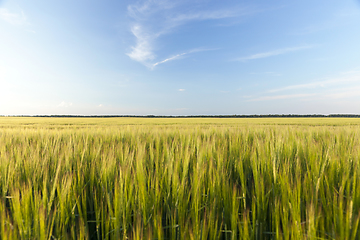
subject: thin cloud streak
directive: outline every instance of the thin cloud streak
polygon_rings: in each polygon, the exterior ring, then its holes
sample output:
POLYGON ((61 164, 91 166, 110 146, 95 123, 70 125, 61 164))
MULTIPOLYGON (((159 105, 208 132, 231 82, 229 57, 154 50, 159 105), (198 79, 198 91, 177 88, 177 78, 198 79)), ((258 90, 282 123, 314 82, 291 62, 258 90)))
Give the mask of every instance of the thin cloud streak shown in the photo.
POLYGON ((281 95, 269 96, 265 96, 257 98, 255 98, 247 100, 247 102, 260 101, 278 100, 285 99, 298 98, 302 98, 316 95, 314 94, 292 94, 288 95, 281 95))
POLYGON ((153 68, 158 65, 161 64, 166 63, 166 62, 174 60, 180 58, 180 57, 185 55, 190 53, 181 53, 172 57, 170 57, 164 60, 153 64, 153 68))
POLYGON ((7 8, 0 8, 0 19, 1 19, 13 25, 25 25, 29 24, 27 20, 26 16, 22 10, 21 13, 14 13, 10 12, 7 8))
POLYGON ((360 75, 357 75, 353 76, 347 77, 332 79, 324 81, 320 81, 304 84, 292 85, 281 88, 276 89, 272 89, 267 92, 276 92, 292 90, 304 89, 308 89, 322 87, 326 87, 330 85, 342 84, 347 83, 356 82, 360 81, 360 75))
POLYGON ((331 92, 324 95, 324 97, 334 99, 350 98, 355 97, 359 97, 360 95, 360 86, 353 86, 355 87, 339 88, 341 89, 337 88, 336 90, 331 91, 331 92))
POLYGON ((153 67, 158 66, 156 65, 162 64, 169 61, 175 60, 179 58, 184 55, 188 54, 190 53, 185 53, 187 52, 179 54, 178 54, 172 57, 168 58, 164 60, 153 64, 153 67))
MULTIPOLYGON (((224 9, 209 11, 195 11, 188 13, 177 13, 176 11, 179 6, 184 4, 184 1, 154 0, 148 0, 138 4, 129 5, 127 9, 128 11, 128 15, 134 20, 131 27, 131 32, 134 36, 136 40, 136 44, 131 47, 131 51, 126 54, 132 59, 141 63, 151 69, 155 66, 169 61, 178 59, 182 56, 189 53, 182 53, 161 61, 154 62, 156 55, 154 51, 154 46, 158 38, 164 35, 171 33, 176 28, 192 21, 199 21, 231 18, 249 14, 249 9, 224 9)), ((192 4, 190 1, 185 3, 192 4)))
MULTIPOLYGON (((285 91, 287 93, 290 91, 296 91, 295 93, 291 94, 272 95, 256 97, 252 97, 246 101, 248 102, 287 99, 296 98, 315 97, 322 100, 333 100, 360 96, 360 86, 356 83, 360 82, 360 74, 353 74, 355 75, 335 78, 323 81, 319 81, 305 84, 301 84, 288 86, 281 88, 268 90, 267 93, 274 93, 281 92, 285 91), (312 90, 312 93, 306 92, 304 91, 310 89, 317 89, 316 92, 312 90)), ((346 72, 345 75, 351 74, 353 72, 346 72)))
POLYGON ((311 45, 305 45, 307 46, 302 46, 294 47, 279 49, 272 51, 254 54, 246 57, 242 57, 237 59, 234 60, 236 61, 244 61, 257 59, 266 58, 274 56, 281 55, 288 53, 302 50, 307 49, 313 48, 313 46, 311 45))
POLYGON ((145 0, 147 1, 143 1, 143 3, 132 4, 127 6, 128 14, 129 16, 137 20, 146 20, 146 18, 150 15, 152 15, 162 10, 168 10, 173 8, 179 4, 175 2, 177 1, 159 0, 145 0))
POLYGON ((194 50, 190 50, 190 51, 179 54, 176 55, 168 58, 159 62, 153 64, 152 67, 153 69, 154 67, 167 62, 170 61, 178 59, 185 55, 186 55, 198 52, 209 51, 216 50, 218 49, 192 49, 194 50))
POLYGON ((358 9, 356 8, 345 8, 334 14, 332 18, 326 21, 310 25, 301 29, 295 30, 296 31, 289 33, 292 35, 303 35, 315 33, 323 31, 328 31, 334 28, 343 27, 351 22, 353 19, 358 17, 360 13, 358 9))
POLYGON ((282 75, 281 73, 273 72, 252 72, 249 74, 254 75, 262 75, 277 76, 282 76, 282 75))
POLYGON ((274 96, 265 96, 257 98, 255 98, 247 100, 247 102, 262 101, 277 100, 288 99, 297 98, 316 97, 316 99, 320 99, 325 100, 323 99, 329 100, 333 100, 351 98, 360 96, 360 86, 355 88, 337 89, 334 91, 327 92, 323 93, 301 94, 276 95, 274 96))
POLYGON ((240 14, 236 11, 232 10, 219 10, 215 11, 207 11, 194 13, 186 14, 180 14, 173 18, 171 18, 171 21, 176 22, 181 22, 181 23, 194 20, 211 20, 229 18, 238 17, 239 15, 240 14))
POLYGON ((349 98, 352 97, 356 97, 360 96, 360 90, 347 90, 349 91, 345 91, 337 93, 329 94, 325 96, 333 99, 349 98))

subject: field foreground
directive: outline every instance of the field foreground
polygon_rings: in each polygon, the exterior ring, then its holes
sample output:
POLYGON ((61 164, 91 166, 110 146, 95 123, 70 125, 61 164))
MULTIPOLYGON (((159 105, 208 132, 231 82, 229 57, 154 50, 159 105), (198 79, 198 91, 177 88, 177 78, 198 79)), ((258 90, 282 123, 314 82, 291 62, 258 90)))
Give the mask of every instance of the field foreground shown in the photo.
POLYGON ((16 118, 0 117, 0 239, 325 239, 360 239, 359 225, 360 209, 360 119, 301 118, 289 119, 171 119, 111 118, 106 119, 52 118, 16 118))

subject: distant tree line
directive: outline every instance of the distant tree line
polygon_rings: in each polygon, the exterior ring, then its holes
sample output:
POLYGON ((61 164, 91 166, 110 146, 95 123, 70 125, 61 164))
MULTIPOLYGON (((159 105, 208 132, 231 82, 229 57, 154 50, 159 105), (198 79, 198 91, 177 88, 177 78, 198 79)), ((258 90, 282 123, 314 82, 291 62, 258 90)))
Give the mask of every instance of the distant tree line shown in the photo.
POLYGON ((180 116, 174 115, 176 116, 170 115, 33 115, 35 116, 29 115, 0 115, 0 117, 40 117, 63 118, 119 118, 123 117, 142 118, 359 118, 360 115, 354 114, 331 114, 327 115, 319 114, 304 114, 306 115, 298 114, 278 114, 256 115, 238 115, 194 115, 180 116))

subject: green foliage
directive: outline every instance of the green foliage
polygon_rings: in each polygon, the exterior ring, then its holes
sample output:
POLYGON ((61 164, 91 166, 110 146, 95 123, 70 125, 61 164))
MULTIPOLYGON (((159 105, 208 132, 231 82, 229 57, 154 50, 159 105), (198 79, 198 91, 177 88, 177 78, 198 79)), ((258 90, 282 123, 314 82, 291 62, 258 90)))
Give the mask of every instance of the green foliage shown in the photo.
POLYGON ((265 119, 162 119, 119 118, 98 119, 0 118, 0 239, 230 239, 359 239, 360 199, 360 130, 359 119, 265 119))

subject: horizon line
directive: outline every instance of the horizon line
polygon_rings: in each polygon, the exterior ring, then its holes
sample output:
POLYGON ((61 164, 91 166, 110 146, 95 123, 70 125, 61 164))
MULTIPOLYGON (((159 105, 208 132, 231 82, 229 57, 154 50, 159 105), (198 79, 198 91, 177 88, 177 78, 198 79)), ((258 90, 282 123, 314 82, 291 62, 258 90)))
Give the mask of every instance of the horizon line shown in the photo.
POLYGON ((143 115, 130 115, 126 114, 122 115, 115 115, 111 114, 107 115, 79 115, 71 114, 67 115, 65 114, 43 115, 0 115, 0 117, 29 117, 34 118, 38 117, 49 118, 127 118, 186 118, 303 118, 318 118, 322 117, 327 118, 335 118, 339 117, 344 118, 360 118, 360 114, 349 113, 347 114, 232 114, 216 115, 218 114, 208 115, 204 114, 200 115, 155 115, 151 114, 143 115))

